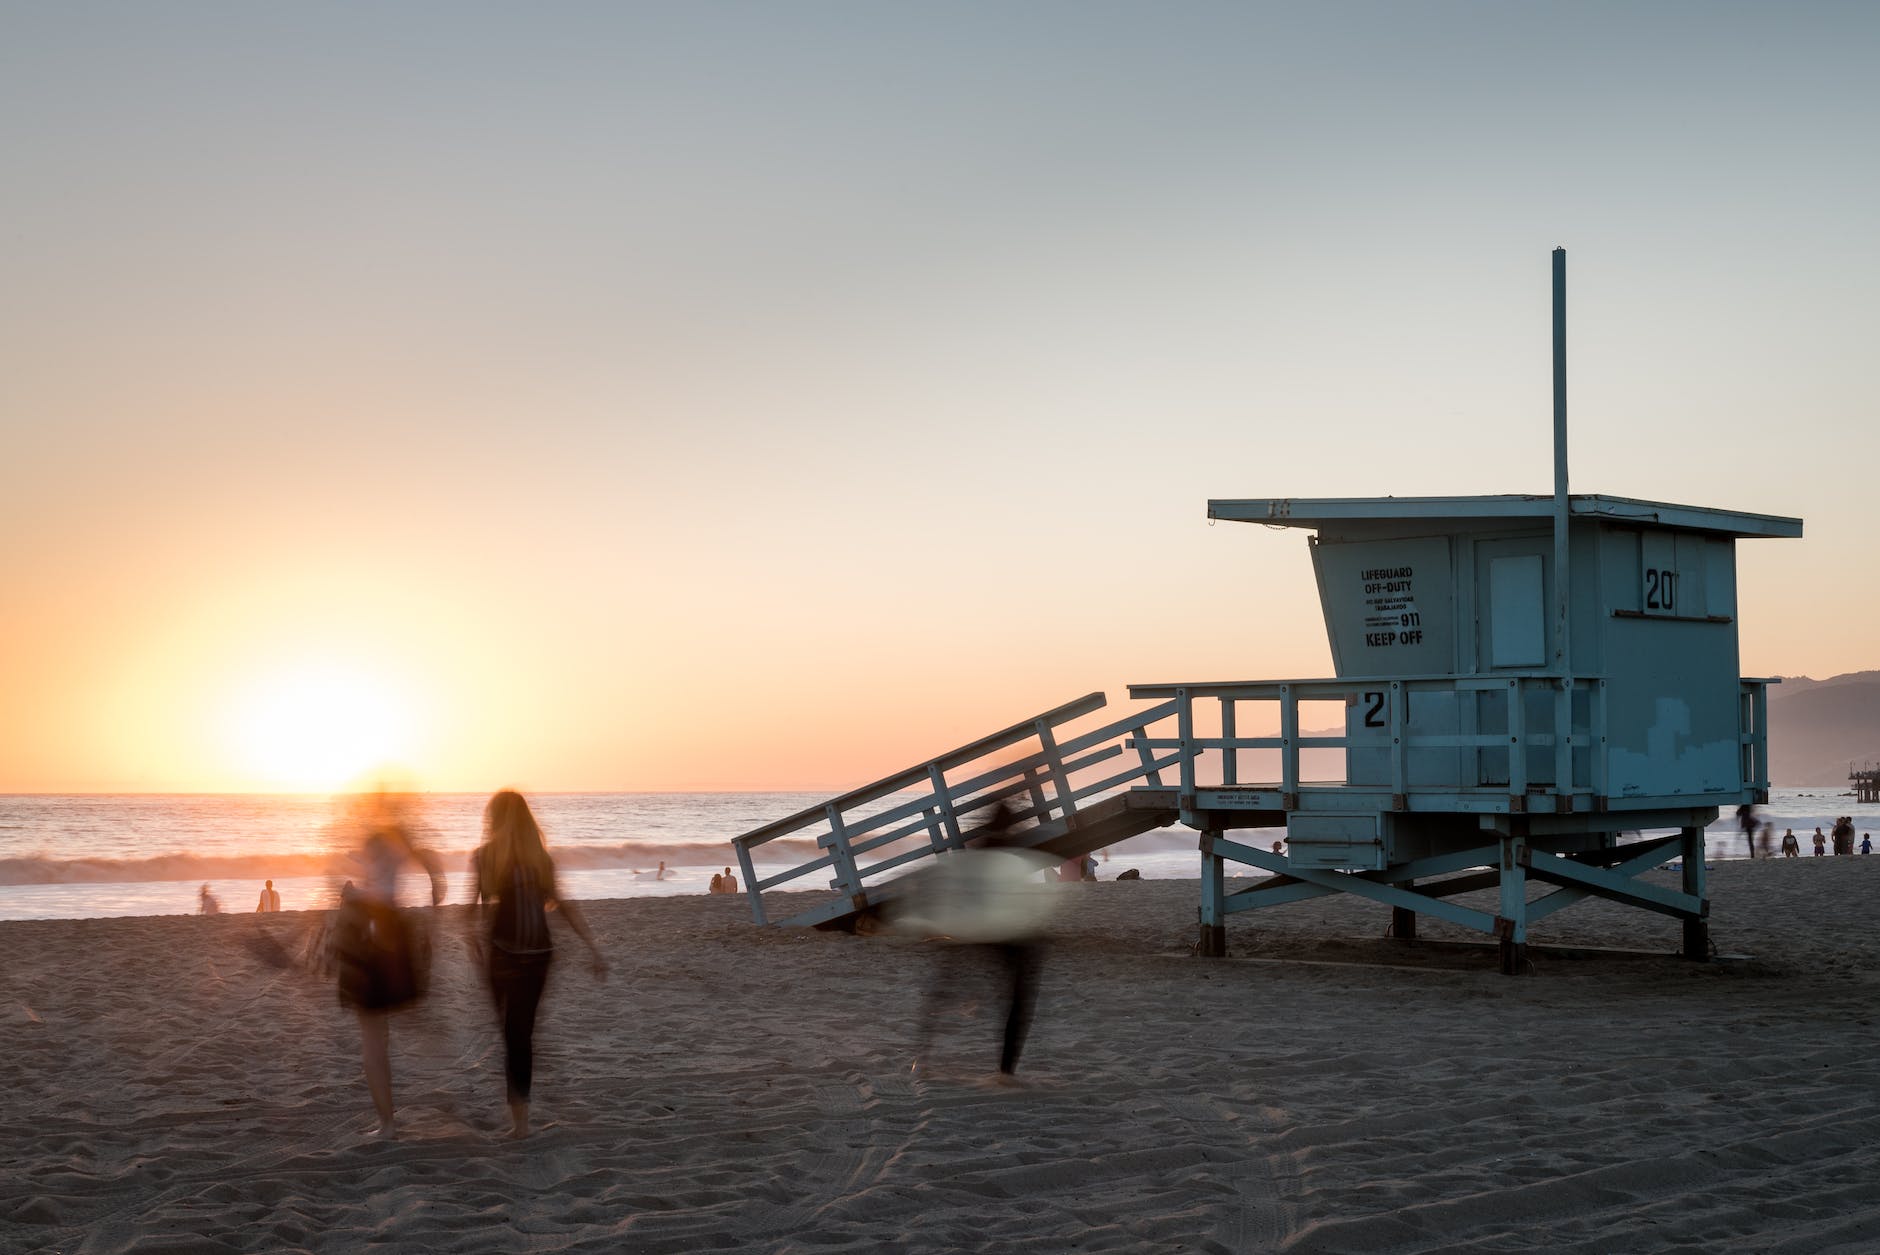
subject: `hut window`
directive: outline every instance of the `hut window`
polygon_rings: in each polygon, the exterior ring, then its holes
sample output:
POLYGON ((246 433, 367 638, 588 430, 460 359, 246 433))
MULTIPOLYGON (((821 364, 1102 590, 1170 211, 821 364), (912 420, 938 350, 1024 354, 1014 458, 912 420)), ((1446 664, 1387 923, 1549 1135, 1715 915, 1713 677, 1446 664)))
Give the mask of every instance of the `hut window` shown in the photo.
POLYGON ((1491 647, 1490 655, 1492 667, 1526 667, 1543 665, 1545 661, 1545 615, 1542 559, 1538 554, 1492 558, 1489 564, 1489 586, 1491 647))

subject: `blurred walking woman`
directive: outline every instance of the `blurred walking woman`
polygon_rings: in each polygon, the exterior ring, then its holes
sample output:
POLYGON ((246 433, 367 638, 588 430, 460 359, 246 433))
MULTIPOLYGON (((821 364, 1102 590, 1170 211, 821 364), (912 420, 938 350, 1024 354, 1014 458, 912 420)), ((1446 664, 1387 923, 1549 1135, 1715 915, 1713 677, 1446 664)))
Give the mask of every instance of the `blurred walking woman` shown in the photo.
POLYGON ((577 906, 559 896, 554 865, 546 849, 541 830, 523 796, 506 789, 491 797, 484 816, 485 840, 473 859, 477 903, 472 918, 471 949, 485 967, 505 1045, 506 1090, 514 1137, 528 1136, 533 1065, 532 1040, 538 1007, 546 985, 554 950, 546 913, 556 908, 591 952, 595 974, 604 980, 607 967, 577 906))
POLYGON ((356 1012, 360 1026, 364 1072, 379 1122, 378 1133, 386 1138, 395 1134, 387 1014, 422 999, 428 987, 431 949, 428 921, 408 916, 397 908, 397 879, 406 864, 416 864, 430 876, 432 906, 442 902, 446 886, 440 862, 420 841, 402 798, 384 793, 364 800, 364 841, 356 857, 361 871, 359 883, 345 883, 333 938, 340 1002, 356 1012))

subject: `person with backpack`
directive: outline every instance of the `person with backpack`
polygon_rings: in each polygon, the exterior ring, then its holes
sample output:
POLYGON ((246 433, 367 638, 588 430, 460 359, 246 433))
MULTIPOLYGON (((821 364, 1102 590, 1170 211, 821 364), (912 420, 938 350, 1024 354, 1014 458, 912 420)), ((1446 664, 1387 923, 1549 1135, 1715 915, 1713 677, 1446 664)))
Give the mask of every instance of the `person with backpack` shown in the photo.
POLYGON ((512 1124, 510 1137, 519 1138, 529 1135, 535 1022, 555 949, 546 918, 553 907, 588 947, 596 977, 605 980, 608 967, 578 907, 559 894, 554 865, 547 851, 542 832, 525 799, 512 789, 493 794, 484 812, 484 841, 472 859, 475 892, 470 941, 472 954, 484 968, 504 1039, 506 1094, 512 1124))
POLYGON ((407 914, 397 906, 399 872, 414 863, 430 876, 432 907, 443 902, 447 887, 440 862, 421 840, 421 828, 406 795, 384 791, 359 797, 352 821, 365 835, 353 861, 359 879, 345 881, 329 938, 340 1004, 356 1013, 360 1027, 363 1070, 378 1119, 377 1136, 388 1139, 395 1136, 388 1016, 421 1000, 429 989, 431 941, 429 917, 407 914))

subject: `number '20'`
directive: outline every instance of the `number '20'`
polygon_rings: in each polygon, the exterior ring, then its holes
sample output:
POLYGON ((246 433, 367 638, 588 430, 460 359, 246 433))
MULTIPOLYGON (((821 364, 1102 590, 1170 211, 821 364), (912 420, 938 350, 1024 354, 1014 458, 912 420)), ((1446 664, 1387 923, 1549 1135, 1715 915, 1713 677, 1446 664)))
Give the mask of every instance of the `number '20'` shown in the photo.
POLYGON ((1647 568, 1645 574, 1646 609, 1675 610, 1677 575, 1676 571, 1647 568))

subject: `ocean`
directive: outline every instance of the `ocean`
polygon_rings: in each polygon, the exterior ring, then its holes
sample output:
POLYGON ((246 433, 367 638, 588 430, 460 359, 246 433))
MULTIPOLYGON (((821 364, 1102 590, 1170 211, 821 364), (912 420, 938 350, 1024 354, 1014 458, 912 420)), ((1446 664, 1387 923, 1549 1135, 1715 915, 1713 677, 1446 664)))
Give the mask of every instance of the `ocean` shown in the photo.
MULTIPOLYGON (((339 836, 342 799, 305 795, 6 795, 0 796, 0 921, 196 913, 204 884, 226 912, 252 912, 266 879, 273 879, 285 910, 326 908, 335 900, 349 843, 339 836)), ((581 793, 531 795, 570 897, 580 899, 703 894, 713 874, 736 863, 731 837, 826 800, 821 793, 581 793)), ((448 902, 467 901, 468 856, 478 841, 484 794, 426 794, 418 804, 429 842, 442 856, 451 882, 448 902)), ((1857 804, 1850 794, 1826 789, 1776 789, 1761 816, 1780 832, 1793 827, 1808 857, 1815 826, 1827 831, 1837 815, 1853 815, 1858 831, 1880 833, 1880 804, 1857 804)), ((1145 834, 1109 849, 1101 878, 1132 866, 1148 879, 1197 877, 1195 833, 1176 827, 1145 834)), ((1726 813, 1710 828, 1709 858, 1742 858, 1745 848, 1733 814, 1726 813)), ((759 876, 770 876, 810 854, 781 842, 765 847, 777 861, 758 863, 759 876)), ((407 901, 426 900, 420 878, 403 891, 407 901)), ((791 886, 817 887, 815 876, 791 886)))

